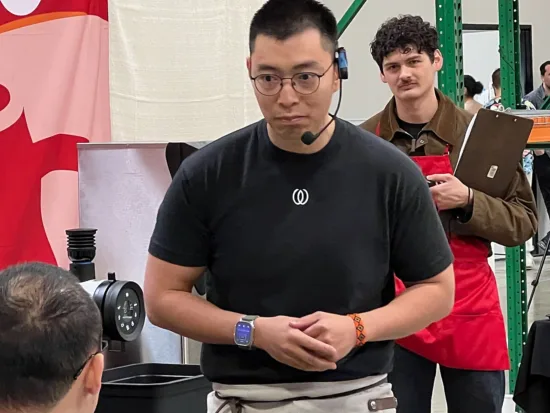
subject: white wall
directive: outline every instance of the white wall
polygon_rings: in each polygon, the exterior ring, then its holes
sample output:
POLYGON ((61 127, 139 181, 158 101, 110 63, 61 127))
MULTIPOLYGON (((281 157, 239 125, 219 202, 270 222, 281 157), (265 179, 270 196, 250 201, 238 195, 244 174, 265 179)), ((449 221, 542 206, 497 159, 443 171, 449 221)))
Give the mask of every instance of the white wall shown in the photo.
MULTIPOLYGON (((343 99, 340 116, 351 121, 358 122, 371 116, 383 107, 391 95, 386 85, 380 81, 378 68, 370 56, 369 45, 378 27, 388 18, 402 14, 417 14, 435 24, 435 0, 368 0, 341 38, 341 45, 347 48, 350 64, 350 79, 345 83, 343 99)), ((541 62, 550 58, 548 43, 550 36, 550 26, 547 21, 550 8, 548 0, 520 0, 520 23, 533 25, 533 61, 535 85, 539 84, 538 67, 541 62)), ((463 24, 498 24, 498 0, 462 0, 463 16, 463 24)), ((351 0, 324 0, 325 4, 332 9, 339 21, 352 2, 351 0)), ((484 82, 487 88, 491 85, 484 82)))
POLYGON ((475 97, 476 100, 484 104, 494 97, 494 92, 492 88, 492 73, 500 66, 499 41, 499 31, 475 31, 467 32, 466 30, 463 34, 463 61, 464 75, 469 74, 482 83, 484 87, 484 91, 475 97))
MULTIPOLYGON (((533 47, 533 67, 534 83, 537 87, 540 83, 540 74, 538 68, 543 61, 550 59, 550 50, 548 42, 550 38, 550 26, 548 23, 548 16, 550 12, 550 3, 546 0, 519 0, 520 24, 525 24, 532 25, 533 47)), ((498 0, 462 0, 463 14, 463 22, 467 24, 498 24, 498 0)))
POLYGON ((109 0, 110 64, 110 84, 112 141, 150 142, 193 141, 213 140, 261 117, 246 71, 248 26, 252 15, 266 0, 241 0, 237 1, 203 0, 109 0))
MULTIPOLYGON (((111 108, 113 141, 193 141, 214 139, 261 117, 246 72, 244 63, 247 53, 248 26, 252 14, 266 0, 235 0, 223 2, 218 0, 190 0, 184 8, 178 0, 109 0, 111 108)), ((350 62, 350 79, 345 82, 340 116, 351 121, 359 122, 379 111, 391 96, 387 86, 380 81, 378 68, 370 56, 369 44, 379 26, 388 18, 402 14, 417 14, 435 23, 435 0, 369 0, 341 38, 341 44, 347 49, 350 62)), ((550 26, 546 22, 549 9, 548 0, 520 0, 521 23, 533 25, 534 60, 533 64, 536 76, 540 62, 550 58, 547 41, 550 37, 550 26)), ((498 24, 498 0, 462 0, 463 23, 498 24)), ((324 0, 339 20, 351 4, 353 0, 324 0)))

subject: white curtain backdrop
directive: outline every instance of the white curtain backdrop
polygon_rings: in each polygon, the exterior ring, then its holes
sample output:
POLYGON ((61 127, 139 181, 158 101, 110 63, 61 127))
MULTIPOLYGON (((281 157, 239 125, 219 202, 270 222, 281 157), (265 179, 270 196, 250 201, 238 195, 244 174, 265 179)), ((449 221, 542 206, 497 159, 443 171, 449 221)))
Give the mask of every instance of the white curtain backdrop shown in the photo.
POLYGON ((112 140, 137 142, 172 141, 200 141, 216 139, 232 131, 261 118, 247 74, 245 63, 248 52, 248 32, 250 20, 255 11, 263 4, 265 0, 109 0, 110 37, 110 74, 112 129, 112 140))

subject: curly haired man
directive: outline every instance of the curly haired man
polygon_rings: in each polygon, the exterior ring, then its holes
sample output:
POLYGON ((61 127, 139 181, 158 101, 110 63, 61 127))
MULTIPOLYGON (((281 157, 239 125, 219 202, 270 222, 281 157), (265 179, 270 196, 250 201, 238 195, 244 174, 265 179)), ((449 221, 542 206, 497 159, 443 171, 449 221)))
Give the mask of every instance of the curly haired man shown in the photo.
MULTIPOLYGON (((537 220, 533 194, 520 164, 505 198, 497 199, 475 189, 466 187, 453 173, 466 131, 473 116, 455 105, 450 99, 434 87, 436 73, 443 67, 437 29, 420 17, 408 15, 390 19, 381 26, 371 44, 371 53, 380 70, 381 80, 389 86, 394 96, 382 111, 364 123, 363 128, 392 143, 415 161, 429 181, 437 183, 429 189, 437 206, 455 259, 454 266, 456 291, 454 308, 449 316, 408 337, 397 341, 394 365, 390 380, 399 403, 398 413, 429 413, 437 364, 441 370, 449 413, 501 413, 505 390, 505 372, 509 367, 505 327, 500 305, 496 280, 488 262, 491 241, 507 246, 516 246, 528 240, 535 233, 537 220)), ((399 295, 404 288, 403 282, 396 277, 396 291, 399 295)))

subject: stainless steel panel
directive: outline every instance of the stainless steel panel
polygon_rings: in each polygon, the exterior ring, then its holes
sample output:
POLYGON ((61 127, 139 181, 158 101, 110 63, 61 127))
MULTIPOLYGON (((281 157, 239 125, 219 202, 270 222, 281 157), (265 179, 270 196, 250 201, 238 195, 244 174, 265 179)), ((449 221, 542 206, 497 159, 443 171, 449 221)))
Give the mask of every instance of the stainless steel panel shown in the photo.
MULTIPOLYGON (((112 143, 108 144, 78 144, 79 158, 79 205, 80 227, 90 227, 99 229, 96 236, 97 254, 94 261, 96 266, 96 279, 107 279, 107 272, 116 272, 117 279, 134 281, 143 287, 143 281, 149 240, 154 227, 158 208, 171 181, 171 177, 166 160, 166 143, 137 143, 127 144, 112 143)), ((147 319, 139 342, 129 344, 125 355, 120 354, 124 364, 135 362, 180 363, 185 362, 183 355, 188 353, 188 359, 198 362, 201 344, 190 341, 188 348, 182 348, 182 338, 174 333, 155 327, 147 319)), ((201 142, 196 144, 198 148, 205 143, 201 142)), ((116 354, 108 354, 112 359, 116 354)), ((120 364, 115 360, 110 364, 120 364)))

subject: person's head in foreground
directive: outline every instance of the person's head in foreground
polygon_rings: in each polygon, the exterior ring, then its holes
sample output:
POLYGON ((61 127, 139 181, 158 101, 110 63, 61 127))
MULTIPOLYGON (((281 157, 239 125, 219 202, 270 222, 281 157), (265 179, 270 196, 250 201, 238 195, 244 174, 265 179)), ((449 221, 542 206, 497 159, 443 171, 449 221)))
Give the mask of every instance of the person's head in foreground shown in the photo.
POLYGON ((72 274, 58 267, 41 263, 27 263, 7 268, 0 272, 0 413, 93 413, 97 405, 104 365, 102 350, 102 325, 100 312, 92 299, 72 274))
POLYGON ((337 22, 331 11, 319 2, 314 0, 268 0, 252 19, 249 38, 250 46, 250 56, 247 61, 247 66, 259 106, 269 126, 269 132, 272 139, 299 140, 303 133, 307 131, 318 132, 330 121, 329 110, 334 92, 339 88, 338 68, 335 59, 338 46, 337 22))
POLYGON ((438 33, 435 27, 418 16, 405 15, 387 20, 378 30, 371 44, 371 55, 379 67, 381 80, 388 85, 397 100, 406 101, 417 100, 434 93, 436 73, 442 68, 443 60, 439 47, 438 33))

